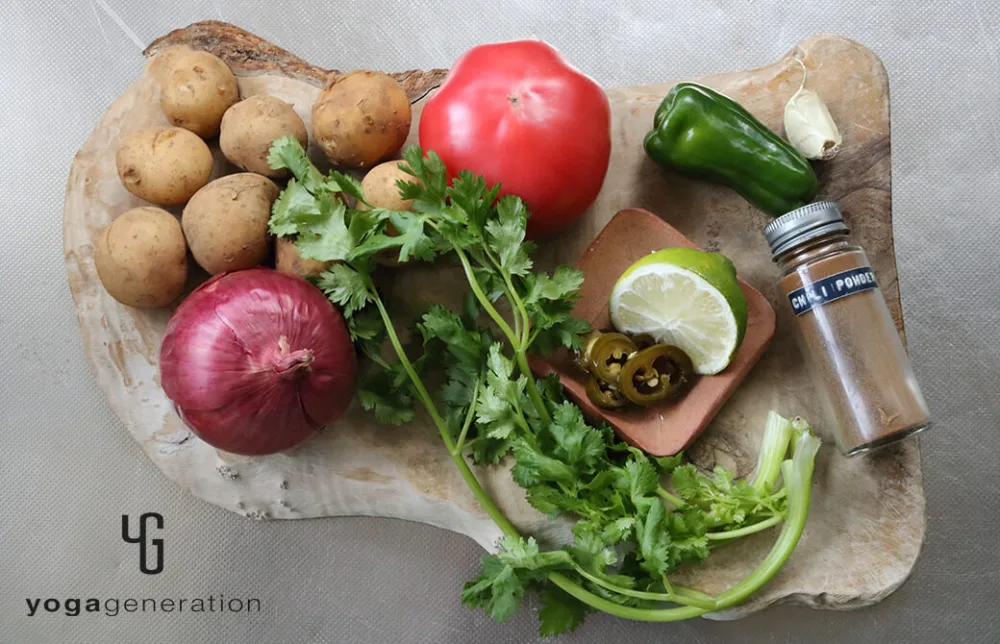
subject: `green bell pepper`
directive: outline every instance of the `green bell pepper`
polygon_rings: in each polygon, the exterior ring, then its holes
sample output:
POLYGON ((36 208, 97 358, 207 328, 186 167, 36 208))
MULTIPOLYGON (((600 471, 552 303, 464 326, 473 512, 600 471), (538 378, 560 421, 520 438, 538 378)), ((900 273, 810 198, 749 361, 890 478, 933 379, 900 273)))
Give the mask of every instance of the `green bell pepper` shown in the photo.
POLYGON ((780 216, 811 201, 819 189, 819 181, 808 160, 788 143, 761 123, 737 102, 707 87, 692 83, 680 83, 672 88, 656 110, 653 130, 646 135, 644 145, 647 154, 659 164, 693 177, 723 183, 733 188, 748 201, 771 216, 780 216))

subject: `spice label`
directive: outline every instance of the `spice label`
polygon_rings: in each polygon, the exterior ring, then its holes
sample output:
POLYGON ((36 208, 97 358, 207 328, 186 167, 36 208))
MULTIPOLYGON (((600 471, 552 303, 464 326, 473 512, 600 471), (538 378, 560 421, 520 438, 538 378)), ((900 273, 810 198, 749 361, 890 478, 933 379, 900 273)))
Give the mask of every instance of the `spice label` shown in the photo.
POLYGON ((795 315, 801 315, 819 306, 838 299, 860 292, 878 288, 877 282, 871 267, 861 267, 837 273, 804 286, 789 293, 788 297, 795 315))

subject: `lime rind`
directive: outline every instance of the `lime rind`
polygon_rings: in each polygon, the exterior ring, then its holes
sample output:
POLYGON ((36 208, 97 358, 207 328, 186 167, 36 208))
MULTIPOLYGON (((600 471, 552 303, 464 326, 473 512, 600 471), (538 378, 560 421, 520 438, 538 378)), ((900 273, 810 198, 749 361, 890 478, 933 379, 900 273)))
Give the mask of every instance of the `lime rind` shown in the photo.
POLYGON ((612 291, 609 304, 612 323, 619 331, 629 334, 649 333, 659 342, 678 346, 690 356, 699 374, 709 375, 721 372, 731 361, 742 340, 746 327, 746 304, 731 262, 723 256, 687 248, 673 248, 657 252, 637 262, 624 273, 612 291))

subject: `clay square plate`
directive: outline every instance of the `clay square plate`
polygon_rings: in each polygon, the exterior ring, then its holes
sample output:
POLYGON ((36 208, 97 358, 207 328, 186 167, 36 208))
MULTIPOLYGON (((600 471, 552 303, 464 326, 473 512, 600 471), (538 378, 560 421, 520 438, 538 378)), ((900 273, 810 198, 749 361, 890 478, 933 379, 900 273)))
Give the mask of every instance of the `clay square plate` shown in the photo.
MULTIPOLYGON (((655 456, 673 455, 686 447, 702 432, 759 359, 773 338, 775 330, 775 313, 765 297, 740 279, 740 285, 747 302, 748 318, 745 336, 730 365, 720 374, 700 377, 684 397, 679 400, 645 408, 631 407, 620 410, 603 410, 592 404, 585 394, 587 374, 574 363, 573 356, 567 351, 558 352, 545 359, 535 357, 531 362, 532 370, 539 375, 558 374, 568 394, 589 416, 608 421, 626 441, 655 456)), ((641 209, 627 209, 618 212, 586 250, 575 265, 586 276, 573 314, 590 323, 594 329, 606 330, 611 328, 608 307, 610 293, 619 276, 635 262, 651 252, 670 247, 697 247, 690 240, 651 212, 641 209)))

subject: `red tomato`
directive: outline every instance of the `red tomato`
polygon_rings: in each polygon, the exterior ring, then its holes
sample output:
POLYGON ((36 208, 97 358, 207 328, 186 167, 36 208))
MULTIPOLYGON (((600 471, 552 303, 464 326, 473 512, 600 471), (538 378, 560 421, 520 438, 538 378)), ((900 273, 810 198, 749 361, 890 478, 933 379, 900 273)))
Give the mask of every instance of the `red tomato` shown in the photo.
POLYGON ((603 90, 592 79, 573 68, 554 47, 540 41, 526 40, 478 46, 468 51, 455 63, 438 92, 424 105, 419 124, 420 145, 426 150, 434 150, 444 162, 451 178, 464 169, 484 176, 488 184, 502 183, 502 194, 516 194, 525 201, 532 214, 528 222, 528 236, 536 238, 554 233, 580 216, 596 200, 608 168, 611 147, 609 102, 603 90))

